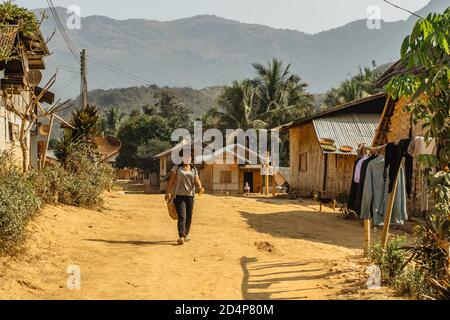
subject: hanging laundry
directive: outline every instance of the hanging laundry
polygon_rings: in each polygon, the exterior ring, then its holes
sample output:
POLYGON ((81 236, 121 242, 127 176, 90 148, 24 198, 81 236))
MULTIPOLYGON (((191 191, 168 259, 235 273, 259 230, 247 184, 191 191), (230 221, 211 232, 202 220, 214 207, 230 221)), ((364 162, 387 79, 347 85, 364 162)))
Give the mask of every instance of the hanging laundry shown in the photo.
POLYGON ((411 156, 415 158, 421 155, 436 155, 437 153, 437 147, 436 143, 434 139, 426 140, 425 141, 425 137, 419 136, 412 140, 408 148, 408 154, 411 156))
MULTIPOLYGON (((435 139, 426 140, 425 137, 419 136, 412 140, 410 144, 408 149, 408 153, 413 157, 419 160, 421 156, 428 155, 437 155, 437 147, 435 139)), ((429 210, 429 182, 427 177, 432 171, 432 169, 424 169, 422 163, 419 161, 418 165, 420 190, 419 196, 420 202, 420 207, 422 212, 425 212, 429 210)))
POLYGON ((405 171, 403 167, 400 167, 398 178, 398 182, 396 196, 395 195, 394 205, 392 213, 391 222, 393 223, 402 225, 408 220, 407 207, 406 186, 405 171))
POLYGON ((411 139, 400 140, 398 143, 389 143, 386 147, 385 170, 384 175, 385 181, 389 178, 390 184, 389 182, 388 192, 390 193, 393 191, 395 178, 398 172, 403 158, 405 158, 405 172, 406 190, 409 198, 412 194, 413 163, 413 159, 409 153, 407 152, 411 142, 411 139))
POLYGON ((369 163, 368 162, 363 189, 363 194, 361 206, 361 219, 369 219, 373 217, 374 225, 382 225, 384 221, 384 216, 386 209, 386 202, 387 184, 383 176, 385 165, 385 158, 381 155, 369 163))
POLYGON ((369 155, 365 155, 362 159, 359 160, 356 166, 355 170, 354 177, 353 181, 356 183, 360 183, 361 171, 362 166, 365 160, 366 161, 369 157, 369 155))
POLYGON ((360 177, 360 181, 358 185, 357 190, 355 202, 355 207, 354 211, 359 215, 361 212, 361 205, 364 192, 364 186, 367 169, 368 164, 378 156, 373 155, 363 161, 361 168, 360 177))
POLYGON ((358 183, 355 182, 355 178, 357 166, 359 162, 362 158, 358 158, 355 162, 354 165, 351 188, 349 194, 347 208, 351 210, 355 211, 355 206, 357 193, 358 187, 358 183))
MULTIPOLYGON (((385 158, 381 155, 367 164, 367 170, 365 178, 363 196, 361 204, 361 219, 369 219, 373 218, 374 225, 381 226, 384 224, 384 217, 386 212, 388 197, 389 179, 385 180, 383 175, 385 171, 385 158)), ((399 182, 395 199, 391 222, 393 223, 402 224, 408 219, 406 208, 406 188, 403 168, 400 167, 398 176, 399 182)))

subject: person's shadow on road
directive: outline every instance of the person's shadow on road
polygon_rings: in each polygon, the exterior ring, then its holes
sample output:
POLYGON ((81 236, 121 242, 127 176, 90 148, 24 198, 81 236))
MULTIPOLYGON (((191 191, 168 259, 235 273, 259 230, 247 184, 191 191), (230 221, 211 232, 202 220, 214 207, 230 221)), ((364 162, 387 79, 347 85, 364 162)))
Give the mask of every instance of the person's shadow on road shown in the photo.
POLYGON ((94 239, 82 239, 85 241, 98 242, 110 244, 121 244, 125 245, 146 246, 152 246, 150 245, 159 246, 177 246, 177 244, 173 241, 149 241, 129 240, 114 240, 94 239))

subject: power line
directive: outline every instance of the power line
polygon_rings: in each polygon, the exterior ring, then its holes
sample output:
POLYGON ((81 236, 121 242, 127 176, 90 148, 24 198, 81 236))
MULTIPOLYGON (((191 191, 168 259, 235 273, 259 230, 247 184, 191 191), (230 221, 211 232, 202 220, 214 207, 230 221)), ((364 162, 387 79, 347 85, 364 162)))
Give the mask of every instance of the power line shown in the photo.
POLYGON ((409 13, 412 15, 417 17, 421 19, 425 19, 419 15, 418 14, 407 9, 393 3, 387 0, 384 0, 385 3, 386 1, 386 3, 399 9, 409 13))
POLYGON ((108 64, 97 59, 92 58, 88 56, 87 59, 91 62, 108 70, 115 73, 119 74, 132 80, 134 80, 140 82, 144 84, 151 84, 151 82, 146 79, 143 78, 134 74, 122 70, 108 64))
POLYGON ((61 90, 66 88, 72 84, 79 79, 80 75, 78 74, 76 74, 73 76, 68 80, 62 83, 55 87, 55 90, 61 90))
POLYGON ((72 54, 77 60, 78 62, 78 57, 77 50, 74 48, 75 46, 66 32, 64 26, 61 21, 59 17, 55 7, 52 1, 53 0, 47 0, 47 3, 49 7, 50 11, 59 30, 61 34, 63 39, 67 46, 69 50, 72 54))
MULTIPOLYGON (((67 46, 72 54, 78 61, 79 59, 77 52, 80 51, 70 38, 65 28, 60 19, 52 0, 47 0, 47 3, 54 19, 61 34, 67 46)), ((86 59, 93 63, 110 71, 111 72, 115 73, 132 80, 140 82, 144 84, 151 84, 151 82, 141 77, 126 71, 117 68, 104 62, 94 58, 86 56, 86 59)))

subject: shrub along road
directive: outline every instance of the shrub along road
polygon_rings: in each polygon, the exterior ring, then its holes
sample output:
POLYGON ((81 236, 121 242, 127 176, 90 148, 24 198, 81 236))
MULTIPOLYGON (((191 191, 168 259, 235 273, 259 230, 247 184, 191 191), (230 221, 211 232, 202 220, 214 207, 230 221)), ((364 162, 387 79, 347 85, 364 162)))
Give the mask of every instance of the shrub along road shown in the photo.
POLYGON ((365 261, 359 257, 363 236, 360 221, 349 221, 332 212, 318 213, 318 207, 311 202, 216 196, 205 195, 196 199, 191 243, 181 246, 174 245, 177 235, 175 222, 169 218, 162 195, 147 195, 137 192, 122 194, 114 193, 107 196, 105 209, 96 211, 65 206, 48 206, 29 226, 28 240, 17 256, 0 258, 0 299, 233 299, 378 299, 395 298, 387 289, 371 290, 366 289, 365 261), (67 268, 71 265, 79 266, 81 273, 81 290, 67 289, 67 268))

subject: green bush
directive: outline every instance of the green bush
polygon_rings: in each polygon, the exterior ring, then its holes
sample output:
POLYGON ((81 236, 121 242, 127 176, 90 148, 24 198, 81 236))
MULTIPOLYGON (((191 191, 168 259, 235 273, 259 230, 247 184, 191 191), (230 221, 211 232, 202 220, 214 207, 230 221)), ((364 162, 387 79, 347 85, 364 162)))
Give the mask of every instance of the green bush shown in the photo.
POLYGON ((413 298, 424 298, 433 296, 433 290, 427 283, 425 275, 421 268, 411 260, 411 255, 407 249, 408 241, 407 236, 398 236, 389 241, 385 250, 380 244, 374 245, 371 249, 369 257, 372 263, 380 267, 384 283, 393 287, 396 292, 401 295, 413 298))
POLYGON ((385 249, 382 248, 381 244, 377 244, 372 247, 370 252, 369 257, 372 263, 380 267, 382 274, 383 280, 391 284, 395 278, 401 274, 405 265, 407 261, 407 254, 405 250, 401 249, 406 246, 408 242, 407 236, 397 236, 390 241, 389 241, 385 249))
POLYGON ((99 162, 95 155, 90 149, 81 147, 76 150, 67 158, 65 168, 59 165, 52 165, 47 167, 43 170, 33 172, 30 177, 38 195, 42 199, 44 203, 51 204, 59 203, 81 207, 93 207, 102 205, 102 193, 112 188, 115 178, 113 168, 108 164, 99 162))
POLYGON ((425 278, 424 273, 417 268, 409 265, 393 280, 393 287, 397 293, 403 296, 407 296, 413 298, 421 298, 425 296, 429 296, 431 292, 429 286, 427 286, 425 278))
POLYGON ((30 173, 29 180, 32 184, 36 194, 41 199, 43 203, 48 204, 55 204, 59 203, 60 194, 65 191, 65 182, 67 174, 61 166, 58 165, 46 166, 42 171, 34 170, 30 173))
POLYGON ((33 186, 28 179, 26 179, 18 169, 11 165, 10 157, 6 154, 1 154, 0 157, 0 253, 4 253, 10 251, 23 237, 25 227, 30 218, 39 210, 41 203, 41 199, 35 194, 33 186))
POLYGON ((100 162, 97 155, 90 146, 81 144, 77 148, 66 160, 65 168, 67 175, 64 184, 65 190, 60 196, 60 201, 63 203, 76 206, 87 207, 97 206, 102 204, 101 194, 106 190, 111 190, 115 178, 114 171, 110 165, 100 162))

